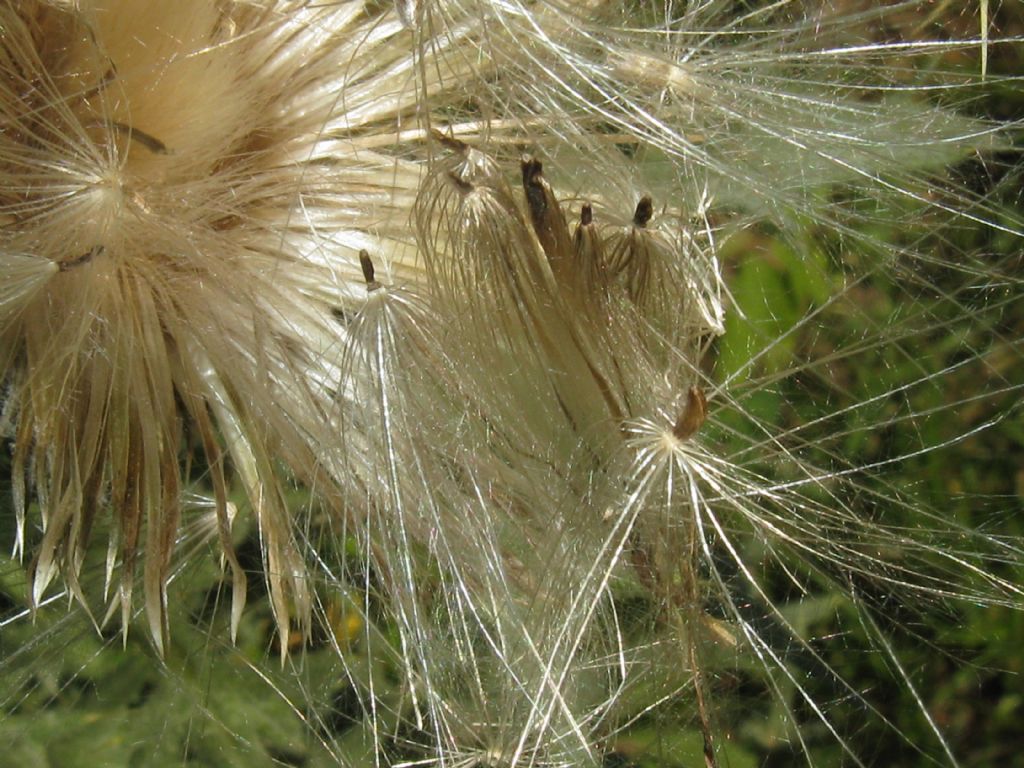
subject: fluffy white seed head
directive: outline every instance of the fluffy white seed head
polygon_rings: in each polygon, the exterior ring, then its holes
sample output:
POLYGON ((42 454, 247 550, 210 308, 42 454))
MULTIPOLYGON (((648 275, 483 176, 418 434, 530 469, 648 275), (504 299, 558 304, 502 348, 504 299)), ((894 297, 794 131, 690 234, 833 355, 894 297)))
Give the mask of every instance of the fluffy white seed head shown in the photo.
MULTIPOLYGON (((965 45, 868 40, 875 21, 914 3, 836 16, 827 4, 477 2, 203 2, 37 2, 1 9, 0 357, 20 551, 31 553, 34 604, 58 575, 88 604, 86 545, 102 527, 111 534, 106 573, 121 573, 114 602, 127 628, 139 569, 152 636, 166 644, 167 582, 178 573, 176 552, 216 532, 233 582, 235 631, 247 584, 230 536, 235 507, 257 518, 280 651, 294 646, 289 618, 318 615, 327 627, 327 650, 310 651, 308 691, 273 683, 307 728, 323 733, 317 686, 344 679, 360 698, 362 741, 326 744, 336 761, 379 765, 598 766, 634 729, 663 716, 699 735, 706 766, 728 759, 731 719, 720 699, 731 675, 750 675, 773 693, 795 751, 814 752, 804 733, 825 732, 856 765, 841 722, 842 711, 870 712, 872 695, 852 688, 801 611, 827 592, 873 639, 900 684, 911 684, 878 621, 891 599, 913 606, 962 601, 1019 608, 1021 588, 999 570, 1021 559, 1017 543, 955 525, 872 477, 891 461, 852 458, 850 438, 927 422, 911 397, 941 380, 925 366, 868 397, 855 384, 859 361, 889 354, 913 360, 916 341, 994 322, 1020 285, 1007 266, 940 248, 950 222, 970 220, 1018 238, 1020 221, 996 218, 989 200, 943 178, 947 164, 1003 144, 1003 130, 927 100, 969 89, 971 76, 947 73, 941 88, 917 86, 906 61, 965 45), (879 320, 859 299, 875 279, 917 298, 920 315, 879 320), (830 325, 847 313, 863 316, 870 330, 834 349, 830 325), (822 405, 816 416, 789 413, 792 389, 811 388, 822 405), (284 472, 317 493, 317 506, 290 504, 284 472), (915 517, 917 529, 874 512, 884 504, 915 517), (357 628, 349 637, 331 625, 337 603, 357 628), (759 247, 767 230, 804 248, 759 247), (983 306, 972 297, 999 285, 1005 298, 983 306), (819 678, 839 693, 823 702, 807 678, 819 678), (784 260, 798 267, 781 287, 772 269, 784 260), (896 246, 876 225, 907 230, 896 246), (197 487, 213 500, 182 502, 197 487), (744 252, 725 263, 721 243, 744 252), (824 244, 801 241, 809 225, 824 244)), ((1020 390, 997 374, 972 403, 1020 390)), ((324 632, 299 621, 297 637, 324 632)), ((936 752, 950 752, 936 727, 936 752)))
POLYGON ((399 222, 375 229, 378 241, 401 226, 401 189, 395 187, 394 165, 358 149, 357 132, 378 120, 391 125, 404 108, 401 94, 378 103, 395 74, 396 55, 378 50, 380 29, 346 7, 307 9, 298 4, 112 2, 65 3, 33 2, 4 6, 0 149, 3 292, 3 366, 17 486, 27 477, 31 492, 19 492, 18 516, 24 527, 26 499, 35 499, 45 527, 32 559, 33 599, 37 604, 58 570, 63 572, 74 590, 92 528, 109 526, 122 576, 117 598, 127 626, 138 553, 144 553, 146 605, 153 635, 161 646, 166 638, 164 590, 178 529, 183 455, 198 455, 213 479, 223 545, 232 565, 237 623, 246 581, 231 551, 226 464, 233 466, 260 526, 273 604, 284 633, 291 613, 309 614, 308 592, 277 475, 282 468, 330 492, 319 476, 317 448, 332 436, 323 415, 331 409, 326 382, 336 337, 329 309, 346 295, 338 286, 359 272, 352 247, 369 239, 368 224, 383 217, 399 222), (324 156, 325 136, 347 149, 324 156), (357 98, 368 82, 379 86, 357 98))

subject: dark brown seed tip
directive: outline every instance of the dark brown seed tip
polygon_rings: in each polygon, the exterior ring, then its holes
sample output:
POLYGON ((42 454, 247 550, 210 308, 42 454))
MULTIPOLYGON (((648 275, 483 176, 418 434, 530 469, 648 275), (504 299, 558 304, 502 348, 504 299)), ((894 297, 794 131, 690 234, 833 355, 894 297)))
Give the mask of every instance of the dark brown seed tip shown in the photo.
POLYGON ((359 252, 360 263, 365 282, 366 282, 368 291, 373 291, 380 288, 380 283, 375 280, 375 270, 373 262, 368 252, 364 249, 359 252))
POLYGON ((155 154, 170 154, 166 145, 159 139, 137 128, 127 124, 115 121, 111 121, 109 124, 112 128, 127 136, 129 140, 137 142, 148 150, 155 154))
POLYGON ((446 148, 452 151, 456 151, 461 153, 466 151, 468 147, 466 143, 452 136, 443 133, 436 129, 432 129, 431 134, 432 138, 446 148))
POLYGON ((363 249, 359 254, 360 263, 365 282, 368 284, 375 281, 375 272, 373 263, 367 250, 363 249))
POLYGON ((591 204, 587 203, 584 203, 581 210, 580 219, 580 226, 587 226, 593 223, 593 213, 591 204))
POLYGON ((104 245, 96 245, 86 252, 70 259, 58 263, 58 271, 65 272, 79 266, 87 263, 97 256, 102 253, 104 249, 104 245))
POLYGON ((634 225, 638 227, 644 227, 651 219, 653 215, 653 205, 651 197, 646 195, 641 198, 636 207, 633 219, 634 225))
POLYGON ((526 188, 538 184, 543 174, 543 167, 541 162, 535 158, 524 155, 521 161, 523 183, 526 188))
POLYGON ((695 385, 690 387, 687 396, 687 403, 677 420, 672 430, 673 435, 681 441, 685 441, 694 435, 706 420, 707 414, 707 401, 702 389, 695 385))
POLYGON ((544 180, 542 164, 539 160, 528 156, 524 156, 521 163, 523 184, 524 190, 535 228, 540 227, 550 227, 548 192, 549 188, 544 180))
POLYGON ((473 191, 474 185, 470 182, 465 180, 455 172, 448 172, 447 175, 449 179, 462 194, 468 194, 473 191))

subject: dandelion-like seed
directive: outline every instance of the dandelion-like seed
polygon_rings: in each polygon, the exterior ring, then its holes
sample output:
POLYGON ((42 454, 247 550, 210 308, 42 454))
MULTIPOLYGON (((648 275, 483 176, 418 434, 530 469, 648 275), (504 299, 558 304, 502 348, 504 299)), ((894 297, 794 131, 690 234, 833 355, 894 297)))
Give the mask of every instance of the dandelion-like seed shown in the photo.
MULTIPOLYGON (((964 222, 1019 239, 1020 218, 956 181, 948 166, 1007 146, 1006 130, 938 103, 973 88, 971 73, 922 86, 912 67, 925 56, 962 53, 969 43, 869 38, 918 3, 838 13, 827 4, 476 2, 206 2, 36 2, 1 7, 0 358, 19 554, 31 552, 31 603, 38 605, 56 576, 87 606, 87 546, 95 527, 111 530, 105 571, 127 630, 139 567, 150 631, 162 651, 170 633, 168 593, 179 537, 193 542, 215 517, 234 592, 231 633, 239 632, 246 579, 231 539, 231 485, 240 486, 257 521, 280 652, 296 647, 289 619, 312 648, 287 672, 272 672, 244 648, 210 674, 247 668, 298 716, 310 764, 421 766, 598 766, 642 756, 663 721, 661 763, 742 764, 750 741, 782 759, 837 760, 866 765, 856 734, 869 720, 925 756, 956 765, 956 754, 899 653, 903 617, 965 603, 1020 609, 1020 542, 946 519, 882 473, 961 438, 935 437, 932 421, 969 404, 991 409, 1018 392, 1019 340, 1001 319, 1021 288, 1009 264, 954 244, 964 222), (917 707, 927 736, 907 734, 875 694, 852 680, 844 653, 877 657, 917 707), (988 387, 952 405, 918 403, 952 373, 982 367, 988 387), (197 487, 210 489, 203 525, 182 524, 183 497, 197 487), (287 503, 282 472, 317 493, 316 513, 287 503), (964 337, 959 353, 934 365, 916 347, 964 337), (909 295, 914 310, 877 315, 867 299, 909 295), (732 708, 741 684, 764 692, 757 712, 732 708), (861 369, 891 371, 883 382, 861 381, 861 369), (914 439, 878 438, 907 426, 914 439)), ((999 424, 999 411, 962 432, 999 424)))

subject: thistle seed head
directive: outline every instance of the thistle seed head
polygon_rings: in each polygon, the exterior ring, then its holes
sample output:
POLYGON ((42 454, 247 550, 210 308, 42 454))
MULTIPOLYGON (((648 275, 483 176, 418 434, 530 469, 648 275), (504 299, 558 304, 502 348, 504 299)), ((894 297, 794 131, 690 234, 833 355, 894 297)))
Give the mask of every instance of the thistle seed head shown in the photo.
POLYGON ((339 301, 337 284, 359 274, 352 233, 395 201, 393 168, 378 188, 373 165, 346 136, 403 109, 401 98, 381 113, 372 89, 360 100, 353 85, 343 106, 336 93, 347 65, 361 67, 364 86, 392 60, 373 46, 357 47, 367 22, 331 8, 316 10, 285 1, 268 4, 99 0, 75 4, 32 0, 0 7, 0 263, 4 287, 0 295, 0 377, 5 383, 19 526, 17 550, 32 549, 32 594, 35 605, 59 571, 84 604, 78 577, 92 533, 108 530, 120 576, 116 597, 127 630, 136 571, 142 568, 146 611, 154 641, 163 649, 167 636, 165 592, 181 518, 180 494, 196 479, 182 459, 193 454, 210 473, 219 522, 218 536, 232 570, 236 628, 246 589, 244 574, 233 552, 228 511, 229 465, 248 496, 250 510, 258 522, 274 611, 284 633, 291 615, 309 616, 309 593, 278 476, 283 470, 330 493, 317 453, 333 434, 322 415, 330 410, 328 349, 336 342, 329 309, 339 301), (38 505, 41 532, 30 536, 24 530, 31 505, 38 505), (324 133, 333 136, 332 161, 324 160, 324 133), (323 238, 332 238, 341 252, 326 254, 323 238))

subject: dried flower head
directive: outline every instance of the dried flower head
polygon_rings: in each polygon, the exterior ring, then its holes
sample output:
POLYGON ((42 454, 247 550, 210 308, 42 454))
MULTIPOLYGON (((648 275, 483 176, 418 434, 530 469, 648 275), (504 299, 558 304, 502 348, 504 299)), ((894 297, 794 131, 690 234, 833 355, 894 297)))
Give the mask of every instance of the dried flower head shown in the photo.
POLYGON ((260 525, 275 614, 286 629, 291 612, 308 613, 308 593, 278 477, 279 464, 307 483, 319 483, 317 447, 328 440, 330 347, 337 342, 330 311, 358 273, 357 250, 402 228, 402 166, 375 155, 375 136, 359 137, 379 122, 389 126, 417 105, 401 52, 382 47, 380 38, 397 33, 347 6, 314 10, 297 3, 32 2, 1 7, 0 150, 3 290, 0 356, 19 531, 16 549, 24 552, 27 507, 36 503, 43 522, 42 539, 33 542, 32 599, 37 604, 58 570, 83 602, 78 580, 91 531, 112 517, 107 573, 121 572, 117 597, 127 628, 137 561, 144 555, 144 590, 151 631, 159 645, 165 643, 165 584, 179 527, 181 490, 198 474, 209 472, 223 546, 233 569, 235 620, 244 601, 245 581, 229 536, 227 468, 240 480, 260 525))
POLYGON ((858 626, 899 685, 911 691, 933 742, 910 746, 954 765, 955 754, 922 701, 891 637, 906 628, 890 612, 967 602, 1020 609, 1020 543, 954 522, 875 474, 955 440, 924 435, 931 417, 956 410, 946 403, 922 411, 915 398, 962 365, 992 373, 981 391, 963 400, 997 407, 1021 387, 972 340, 958 363, 933 365, 915 350, 926 339, 992 328, 995 348, 1019 364, 1015 333, 999 326, 1000 313, 1021 290, 1010 264, 950 243, 964 220, 1017 239, 1022 222, 946 169, 972 155, 1006 147, 1006 129, 951 108, 974 75, 949 72, 927 84, 912 70, 923 57, 965 50, 971 42, 870 38, 920 2, 865 8, 799 3, 427 2, 304 2, 66 3, 40 1, 2 10, 2 129, 0 348, 19 532, 39 507, 41 532, 18 534, 17 551, 33 550, 33 602, 60 570, 82 603, 85 549, 92 527, 113 517, 107 575, 120 566, 119 604, 127 628, 139 554, 151 633, 163 648, 168 630, 166 588, 179 535, 183 490, 206 482, 235 587, 232 632, 237 631, 245 581, 229 536, 229 477, 237 477, 258 520, 280 651, 289 648, 289 616, 320 616, 326 640, 307 657, 316 677, 277 691, 317 736, 330 760, 362 765, 600 766, 659 716, 696 735, 705 766, 729 765, 741 719, 727 709, 729 680, 748 678, 776 701, 779 740, 813 763, 819 733, 851 764, 863 763, 850 735, 865 712, 905 739, 833 651, 858 626), (360 740, 332 734, 318 695, 341 679, 354 693, 360 740), (279 468, 321 494, 325 514, 296 516, 283 496, 279 468), (880 317, 862 298, 875 280, 913 298, 911 314, 880 317), (875 390, 857 379, 861 362, 888 354, 911 365, 875 390), (854 440, 910 425, 921 432, 884 455, 857 453, 854 440), (836 339, 849 315, 869 330, 836 339), (789 284, 772 272, 776 260, 796 268, 789 284), (338 631, 338 602, 357 629, 338 631))

